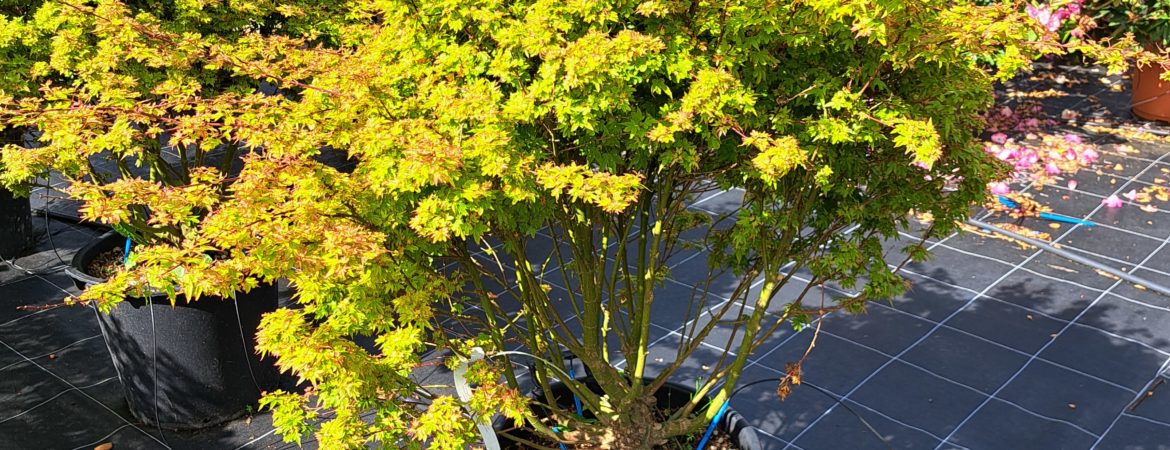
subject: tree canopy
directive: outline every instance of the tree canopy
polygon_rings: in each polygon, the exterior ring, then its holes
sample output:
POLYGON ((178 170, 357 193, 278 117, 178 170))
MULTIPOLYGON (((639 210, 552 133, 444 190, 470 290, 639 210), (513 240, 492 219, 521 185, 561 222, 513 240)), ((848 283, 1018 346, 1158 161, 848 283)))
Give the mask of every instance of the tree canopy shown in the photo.
MULTIPOLYGON (((108 309, 126 294, 151 286, 192 297, 229 294, 281 278, 290 279, 304 308, 270 314, 260 334, 261 348, 279 356, 280 365, 313 384, 314 398, 282 392, 268 397, 281 431, 300 437, 324 408, 335 413, 317 432, 323 448, 361 447, 365 442, 430 441, 433 448, 457 448, 476 436, 453 398, 432 399, 427 409, 403 402, 418 386, 409 377, 420 351, 438 344, 462 353, 472 344, 499 351, 500 339, 488 332, 456 341, 439 325, 480 276, 468 250, 504 240, 500 251, 522 260, 525 240, 544 227, 562 228, 572 245, 578 273, 607 265, 598 245, 644 230, 639 272, 625 269, 580 284, 581 296, 598 302, 582 309, 582 352, 598 348, 609 319, 645 324, 653 287, 667 271, 660 260, 678 234, 703 222, 680 207, 697 185, 712 183, 745 191, 744 205, 713 238, 713 262, 751 280, 764 276, 769 303, 790 261, 808 268, 815 280, 862 285, 863 296, 842 305, 856 310, 903 287, 887 262, 883 238, 895 236, 912 210, 931 214, 938 232, 949 232, 985 195, 986 185, 1005 170, 976 143, 994 79, 1010 76, 1041 54, 1079 48, 1115 65, 1124 63, 1125 52, 1078 42, 1063 44, 1023 12, 1021 3, 930 0, 565 1, 561 0, 143 1, 77 0, 14 8, 0 22, 0 101, 6 126, 36 129, 39 147, 4 147, 0 180, 15 187, 53 168, 66 176, 86 218, 113 224, 140 242, 130 268, 81 296, 108 309), (643 300, 609 316, 601 293, 619 283, 643 300), (325 149, 343 150, 357 167, 342 172, 315 159, 325 149), (381 353, 368 353, 347 337, 374 334, 381 353)), ((514 387, 491 385, 496 373, 485 369, 471 409, 478 416, 501 410, 517 419, 528 413, 514 387)), ((499 271, 504 282, 532 293, 542 285, 524 270, 499 271)), ((633 362, 645 356, 645 333, 630 332, 622 349, 633 362)), ((562 325, 529 307, 524 317, 553 331, 562 325)), ((802 320, 798 300, 787 319, 802 320)))

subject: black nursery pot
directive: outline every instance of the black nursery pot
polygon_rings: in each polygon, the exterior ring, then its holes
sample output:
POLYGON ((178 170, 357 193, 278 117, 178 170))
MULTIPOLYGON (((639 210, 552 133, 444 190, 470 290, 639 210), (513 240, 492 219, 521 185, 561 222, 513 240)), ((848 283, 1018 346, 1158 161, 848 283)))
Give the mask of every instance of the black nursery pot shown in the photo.
MULTIPOLYGON (((743 450, 762 450, 763 447, 759 440, 755 429, 740 415, 732 409, 728 408, 717 425, 717 429, 729 435, 732 444, 743 450)), ((655 394, 658 410, 671 411, 681 408, 694 397, 696 389, 667 381, 655 394)), ((560 408, 571 409, 574 404, 572 391, 561 382, 555 382, 550 387, 557 404, 560 408)), ((520 449, 527 448, 519 443, 509 440, 505 435, 498 435, 502 447, 506 449, 520 449)), ((542 390, 538 386, 528 396, 537 403, 547 403, 542 390)), ((496 421, 495 430, 507 430, 515 428, 515 424, 509 419, 496 421)), ((600 386, 589 377, 577 380, 585 383, 588 388, 594 392, 601 392, 600 386)), ((709 400, 705 398, 695 410, 700 412, 707 407, 709 400)), ((540 416, 548 413, 541 407, 534 406, 534 413, 540 416)), ((649 384, 654 379, 646 378, 645 383, 649 384)), ((593 418, 591 413, 585 412, 587 418, 593 418)))
POLYGON ((12 192, 0 187, 0 238, 0 257, 8 259, 20 256, 22 252, 30 246, 32 239, 32 221, 30 204, 28 198, 16 197, 12 192))
MULTIPOLYGON (((165 296, 158 295, 147 298, 128 297, 108 314, 98 314, 98 319, 132 414, 139 420, 151 425, 176 430, 201 428, 216 425, 239 417, 255 409, 262 392, 274 390, 278 384, 278 373, 271 360, 259 358, 255 351, 253 340, 262 315, 277 308, 278 292, 275 285, 262 285, 246 293, 239 293, 235 301, 218 297, 205 297, 189 303, 180 298, 173 307, 165 296)), ((80 249, 67 272, 81 289, 104 281, 84 273, 90 262, 102 253, 124 245, 125 238, 115 233, 107 233, 80 249)))

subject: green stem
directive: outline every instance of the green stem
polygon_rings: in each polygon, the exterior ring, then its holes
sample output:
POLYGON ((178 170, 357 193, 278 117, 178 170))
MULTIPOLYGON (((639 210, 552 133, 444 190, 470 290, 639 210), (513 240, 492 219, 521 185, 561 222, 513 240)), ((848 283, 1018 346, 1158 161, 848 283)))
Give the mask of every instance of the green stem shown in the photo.
MULTIPOLYGON (((640 381, 644 376, 648 354, 649 334, 651 319, 651 307, 654 299, 653 292, 656 279, 658 252, 661 242, 663 224, 668 219, 665 214, 670 198, 660 198, 656 206, 656 215, 654 225, 650 232, 652 237, 648 255, 641 251, 639 255, 639 273, 643 275, 640 281, 641 299, 640 310, 636 318, 638 341, 636 348, 638 353, 632 378, 640 381)), ((672 184, 668 178, 663 180, 661 186, 665 189, 650 189, 649 192, 669 193, 672 189, 672 184)), ((641 390, 642 383, 634 383, 635 388, 641 390)), ((647 202, 652 201, 652 194, 647 194, 647 202)), ((647 216, 642 223, 649 221, 647 216)))
MULTIPOLYGON (((497 326, 496 317, 497 310, 495 305, 488 296, 488 292, 476 270, 469 270, 471 280, 478 294, 480 307, 484 310, 489 333, 499 349, 505 348, 505 342, 502 330, 497 326)), ((519 386, 516 376, 510 360, 507 360, 504 368, 506 377, 510 386, 519 386)), ((469 255, 465 260, 470 260, 469 255)), ((466 267, 466 261, 463 265, 466 267)))
POLYGON ((707 420, 712 420, 724 402, 727 401, 739 378, 747 361, 754 338, 758 334, 769 300, 776 289, 777 283, 773 276, 766 275, 764 286, 756 301, 754 310, 747 323, 743 338, 737 350, 737 354, 730 367, 724 385, 708 405, 704 415, 707 420))

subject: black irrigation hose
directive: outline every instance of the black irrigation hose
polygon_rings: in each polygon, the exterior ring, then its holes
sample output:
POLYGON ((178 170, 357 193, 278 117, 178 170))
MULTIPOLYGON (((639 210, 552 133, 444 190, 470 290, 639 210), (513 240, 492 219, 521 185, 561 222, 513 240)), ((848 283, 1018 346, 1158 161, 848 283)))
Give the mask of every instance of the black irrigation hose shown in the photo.
MULTIPOLYGON (((864 418, 841 399, 838 398, 833 394, 819 387, 809 383, 802 383, 801 386, 808 386, 830 398, 843 407, 857 418, 873 436, 883 443, 887 448, 893 450, 891 444, 864 418)), ((747 383, 732 391, 727 400, 728 403, 738 394, 747 388, 759 384, 773 382, 783 382, 783 378, 767 378, 747 383)))
POLYGON ((76 220, 76 218, 59 213, 52 212, 46 206, 35 211, 43 213, 45 224, 45 234, 52 250, 59 263, 55 265, 31 269, 16 264, 16 260, 21 256, 15 256, 11 259, 4 258, 0 258, 0 261, 19 271, 32 276, 44 275, 58 272, 68 265, 61 256, 53 239, 52 232, 50 228, 50 218, 76 220))
POLYGON ((46 206, 44 207, 38 208, 34 211, 40 214, 46 216, 46 218, 51 218, 91 228, 103 230, 110 230, 109 226, 96 222, 81 219, 80 217, 55 211, 52 210, 46 206))

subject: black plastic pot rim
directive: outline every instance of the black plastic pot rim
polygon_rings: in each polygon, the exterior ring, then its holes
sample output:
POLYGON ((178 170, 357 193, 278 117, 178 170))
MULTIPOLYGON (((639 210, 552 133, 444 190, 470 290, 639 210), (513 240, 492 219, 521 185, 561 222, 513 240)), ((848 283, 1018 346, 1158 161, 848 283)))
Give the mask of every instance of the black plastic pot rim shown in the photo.
MULTIPOLYGON (((70 263, 65 269, 65 273, 77 282, 82 283, 86 286, 90 286, 100 284, 106 282, 108 278, 96 277, 85 272, 84 267, 92 260, 89 249, 97 246, 98 243, 108 239, 112 239, 116 236, 125 239, 124 237, 114 231, 110 231, 94 238, 71 257, 70 263)), ((125 299, 129 301, 136 300, 140 300, 144 302, 160 302, 171 303, 168 299, 167 293, 151 288, 149 296, 144 297, 127 295, 125 299)), ((178 306, 182 305, 182 302, 174 304, 178 306)))

